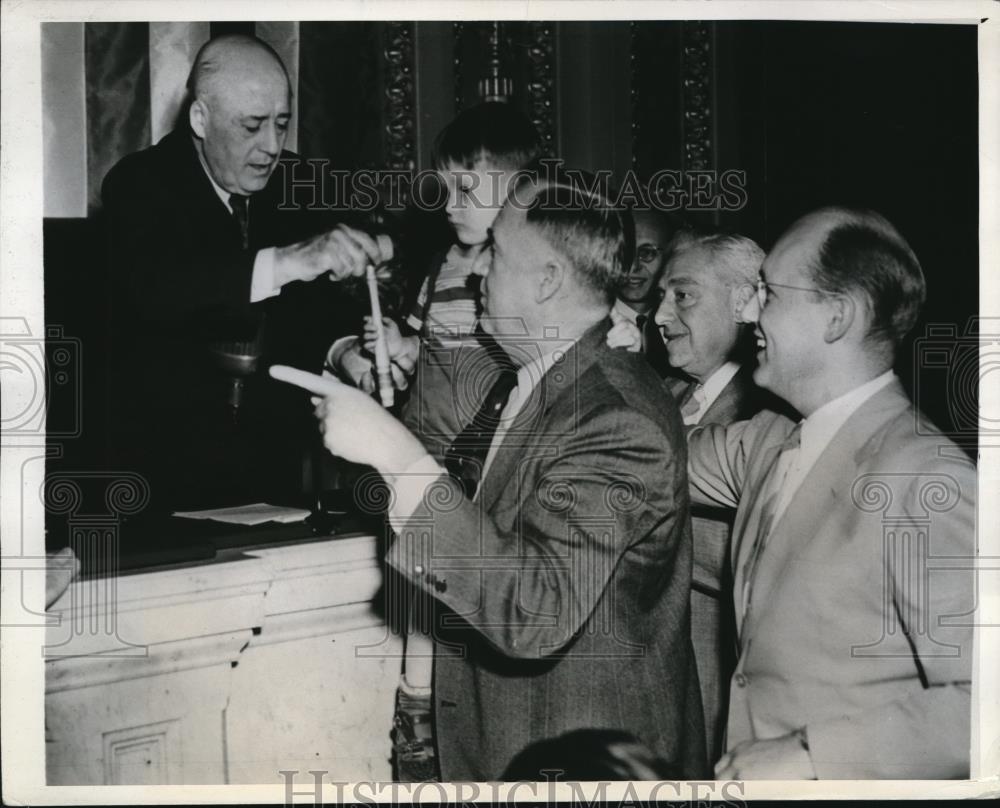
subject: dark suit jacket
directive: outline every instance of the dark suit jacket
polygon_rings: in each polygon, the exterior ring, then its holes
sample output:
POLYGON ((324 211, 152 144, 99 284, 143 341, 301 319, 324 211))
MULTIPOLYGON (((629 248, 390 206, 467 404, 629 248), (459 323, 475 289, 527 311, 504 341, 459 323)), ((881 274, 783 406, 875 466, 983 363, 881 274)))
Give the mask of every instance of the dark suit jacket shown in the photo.
POLYGON ((664 407, 660 380, 639 355, 606 347, 607 321, 590 330, 541 380, 502 443, 475 503, 467 500, 449 476, 439 477, 389 552, 388 562, 442 605, 436 630, 435 705, 442 776, 450 780, 494 780, 525 745, 583 726, 629 730, 688 777, 705 773, 703 730, 699 690, 689 633, 691 547, 683 433, 676 407, 664 407))
POLYGON ((961 451, 912 408, 898 380, 876 393, 848 418, 809 472, 769 534, 751 582, 744 578, 762 517, 764 488, 795 421, 770 411, 726 427, 711 425, 692 431, 689 442, 692 501, 737 507, 732 546, 737 614, 742 651, 731 686, 727 747, 749 740, 772 738, 805 727, 814 768, 820 778, 967 778, 969 769, 973 610, 976 596, 971 560, 975 553, 976 470, 961 451), (748 610, 742 610, 744 582, 748 587, 748 610))
POLYGON ((109 404, 115 411, 111 461, 143 472, 152 478, 155 496, 165 494, 168 506, 217 503, 221 499, 275 494, 274 483, 296 487, 301 473, 293 445, 305 434, 293 433, 309 421, 307 402, 266 378, 266 365, 278 361, 318 370, 332 338, 356 326, 341 289, 324 279, 311 284, 289 283, 276 298, 250 305, 252 267, 259 248, 292 243, 331 224, 328 213, 280 209, 289 176, 279 164, 265 189, 249 198, 249 249, 243 250, 238 225, 215 192, 198 159, 189 131, 182 128, 167 135, 155 146, 124 158, 108 173, 103 186, 104 217, 112 276, 113 379, 117 385, 109 392, 109 404), (263 352, 257 376, 249 380, 239 425, 232 425, 225 403, 227 379, 209 360, 209 344, 252 337, 260 328, 263 352))

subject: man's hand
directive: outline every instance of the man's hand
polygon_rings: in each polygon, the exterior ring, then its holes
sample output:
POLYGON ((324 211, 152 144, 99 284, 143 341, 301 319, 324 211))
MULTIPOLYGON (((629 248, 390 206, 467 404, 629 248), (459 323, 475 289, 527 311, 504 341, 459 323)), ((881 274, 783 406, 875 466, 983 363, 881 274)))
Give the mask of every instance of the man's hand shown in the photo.
MULTIPOLYGON (((402 352, 404 348, 402 335, 397 324, 389 317, 382 317, 383 334, 385 338, 387 350, 390 358, 394 358, 402 352)), ((375 323, 370 315, 366 315, 364 319, 363 336, 364 349, 373 354, 375 350, 376 334, 375 323)))
POLYGON ((624 348, 631 352, 638 352, 641 350, 642 340, 640 331, 634 324, 626 319, 621 319, 611 327, 607 335, 606 340, 609 347, 614 348, 624 348))
MULTIPOLYGON (((398 389, 405 389, 408 384, 405 374, 412 374, 415 369, 420 349, 420 339, 417 335, 402 336, 396 323, 389 318, 383 316, 383 329, 389 356, 393 363, 394 382, 398 374, 403 374, 403 380, 402 387, 397 380, 396 385, 398 389)), ((375 329, 373 319, 367 315, 364 319, 364 330, 363 337, 364 347, 367 352, 373 355, 375 350, 375 329)))
POLYGON ((269 371, 274 378, 295 384, 323 398, 314 400, 325 447, 332 453, 352 462, 370 465, 386 477, 403 471, 427 453, 422 445, 413 434, 379 404, 363 392, 332 378, 325 378, 284 366, 273 366, 269 371))
POLYGON ((725 754, 715 766, 716 780, 794 780, 817 779, 809 754, 796 733, 786 735, 771 739, 743 742, 725 754))
POLYGON ((390 239, 382 237, 375 239, 362 231, 343 225, 339 225, 329 231, 298 243, 276 249, 274 269, 275 286, 280 287, 294 280, 310 281, 329 271, 332 280, 341 280, 348 277, 363 275, 368 264, 377 266, 392 258, 392 248, 390 239))

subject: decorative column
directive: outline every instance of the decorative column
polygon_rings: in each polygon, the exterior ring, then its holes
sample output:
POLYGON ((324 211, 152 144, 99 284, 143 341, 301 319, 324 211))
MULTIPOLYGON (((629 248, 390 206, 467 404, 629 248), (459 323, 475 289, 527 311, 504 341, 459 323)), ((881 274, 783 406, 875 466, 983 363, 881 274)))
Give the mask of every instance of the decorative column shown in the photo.
POLYGON ((855 481, 851 491, 853 504, 861 511, 881 514, 882 572, 882 634, 876 641, 851 646, 852 657, 890 657, 898 653, 901 646, 909 650, 909 643, 921 639, 921 647, 936 646, 935 657, 957 657, 961 652, 961 647, 935 639, 934 631, 943 615, 934 613, 930 587, 932 570, 971 570, 975 559, 938 557, 931 555, 933 514, 948 512, 962 500, 958 480, 946 474, 894 473, 865 473, 855 481), (910 494, 916 489, 916 502, 910 494))
POLYGON ((118 635, 118 599, 117 595, 120 542, 119 531, 122 517, 140 512, 148 504, 149 488, 145 479, 138 474, 123 472, 108 475, 97 472, 48 474, 42 493, 46 508, 52 514, 67 516, 69 543, 87 575, 85 585, 70 586, 69 624, 70 630, 67 640, 45 648, 45 657, 76 656, 81 654, 81 646, 89 646, 95 637, 103 636, 105 640, 101 654, 111 656, 146 656, 146 648, 129 642, 118 635), (84 479, 101 481, 104 485, 105 513, 80 512, 83 495, 80 483, 84 479))

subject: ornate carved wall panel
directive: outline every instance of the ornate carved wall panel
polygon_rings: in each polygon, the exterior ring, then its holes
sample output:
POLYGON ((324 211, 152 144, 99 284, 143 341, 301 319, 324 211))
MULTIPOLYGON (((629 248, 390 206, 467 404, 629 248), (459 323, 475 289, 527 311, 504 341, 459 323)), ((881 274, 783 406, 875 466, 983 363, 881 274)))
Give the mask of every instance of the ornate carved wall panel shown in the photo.
POLYGON ((414 25, 408 22, 386 23, 383 35, 384 45, 383 51, 385 68, 384 87, 384 128, 386 164, 391 169, 410 170, 415 168, 416 102, 414 84, 414 25))
POLYGON ((630 75, 632 168, 641 176, 648 176, 661 169, 681 169, 684 135, 683 114, 681 40, 683 23, 671 21, 642 21, 631 23, 629 66, 630 75))
POLYGON ((712 30, 711 23, 695 21, 682 23, 682 68, 684 139, 684 170, 707 170, 714 166, 713 154, 714 138, 713 115, 713 77, 712 30))
MULTIPOLYGON (((536 125, 547 153, 555 150, 557 130, 556 109, 556 50, 555 23, 537 21, 533 22, 504 22, 499 24, 497 42, 499 75, 511 81, 513 88, 512 100, 536 125)), ((454 22, 453 31, 454 104, 456 113, 480 100, 480 82, 491 74, 491 41, 493 22, 454 22)))

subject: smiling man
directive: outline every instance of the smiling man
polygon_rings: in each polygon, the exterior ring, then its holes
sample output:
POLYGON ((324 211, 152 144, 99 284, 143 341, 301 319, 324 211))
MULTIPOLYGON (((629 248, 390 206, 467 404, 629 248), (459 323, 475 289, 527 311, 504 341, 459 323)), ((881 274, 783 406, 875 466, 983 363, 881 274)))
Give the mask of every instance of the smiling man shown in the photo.
POLYGON ((671 240, 678 228, 666 213, 654 210, 633 212, 636 240, 635 256, 630 270, 621 285, 611 315, 612 321, 617 325, 625 321, 637 327, 641 339, 634 349, 639 350, 662 378, 670 373, 670 365, 661 335, 654 320, 654 314, 660 299, 660 289, 658 284, 667 264, 671 240))
POLYGON ((484 325, 497 344, 486 342, 501 371, 440 466, 406 428, 360 391, 330 380, 318 410, 327 448, 346 459, 375 466, 395 491, 389 515, 398 535, 387 557, 392 567, 436 601, 434 695, 441 770, 444 780, 497 779, 515 755, 530 744, 585 726, 628 730, 685 777, 700 776, 705 760, 699 689, 689 634, 690 542, 682 426, 675 405, 665 406, 661 381, 640 356, 605 345, 613 296, 622 274, 629 223, 605 201, 571 185, 524 182, 496 219, 483 283, 484 325))
POLYGON ((345 322, 349 314, 338 308, 338 293, 327 284, 307 287, 305 283, 328 273, 335 279, 363 273, 367 261, 381 261, 380 247, 365 234, 342 225, 333 227, 321 213, 282 209, 289 172, 277 171, 280 160, 294 157, 283 150, 291 114, 291 90, 284 66, 272 48, 253 37, 231 34, 208 41, 197 54, 187 83, 191 102, 182 124, 151 148, 125 157, 108 173, 102 189, 112 277, 113 378, 121 384, 109 393, 113 427, 111 461, 118 468, 142 471, 152 483, 153 497, 167 507, 219 504, 229 498, 282 494, 279 477, 291 488, 301 476, 297 455, 285 451, 293 443, 281 427, 262 428, 252 435, 251 423, 299 423, 302 419, 261 409, 272 405, 265 378, 252 378, 240 386, 211 364, 211 355, 241 346, 270 360, 318 367, 331 340, 330 323, 345 322), (282 469, 256 450, 267 442, 289 459, 282 469), (238 436, 226 407, 227 388, 240 408, 238 436))
MULTIPOLYGON (((774 406, 768 395, 754 384, 749 326, 740 319, 743 308, 756 293, 756 278, 765 254, 755 242, 745 236, 725 234, 689 235, 677 241, 660 283, 663 293, 655 318, 664 335, 671 365, 684 375, 666 382, 681 408, 685 425, 726 424, 751 417, 766 406, 774 406)), ((730 675, 734 666, 730 587, 724 571, 731 528, 729 513, 697 506, 691 508, 694 543, 694 574, 691 599, 692 633, 705 713, 709 758, 713 763, 721 756, 730 675)))
POLYGON ((890 222, 870 211, 829 207, 801 218, 780 238, 763 263, 757 289, 744 308, 744 319, 755 324, 758 366, 753 379, 794 406, 801 420, 768 411, 734 424, 700 426, 688 436, 692 503, 736 508, 731 553, 740 656, 731 681, 726 752, 715 769, 718 779, 893 778, 963 778, 969 775, 971 654, 973 624, 976 473, 959 449, 914 410, 892 370, 901 341, 914 325, 925 296, 924 275, 911 249, 890 222))

